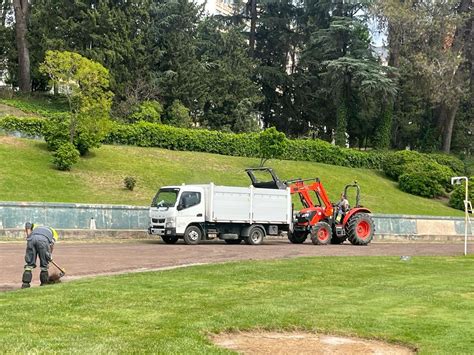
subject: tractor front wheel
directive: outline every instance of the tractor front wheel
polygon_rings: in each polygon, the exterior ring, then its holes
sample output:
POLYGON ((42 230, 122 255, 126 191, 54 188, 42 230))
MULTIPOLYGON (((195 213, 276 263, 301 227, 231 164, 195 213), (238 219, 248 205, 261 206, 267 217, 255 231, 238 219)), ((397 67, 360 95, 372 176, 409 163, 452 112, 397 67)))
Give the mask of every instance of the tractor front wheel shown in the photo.
POLYGON ((324 222, 319 222, 312 228, 311 233, 311 239, 313 244, 318 245, 326 245, 330 243, 332 234, 331 226, 328 223, 324 222))
POLYGON ((370 243, 373 238, 375 229, 374 223, 372 219, 369 214, 363 213, 358 213, 349 220, 345 227, 347 236, 349 241, 354 245, 366 245, 370 243))
POLYGON ((304 243, 307 238, 307 232, 305 231, 297 231, 288 233, 288 238, 291 243, 295 244, 299 244, 304 243))

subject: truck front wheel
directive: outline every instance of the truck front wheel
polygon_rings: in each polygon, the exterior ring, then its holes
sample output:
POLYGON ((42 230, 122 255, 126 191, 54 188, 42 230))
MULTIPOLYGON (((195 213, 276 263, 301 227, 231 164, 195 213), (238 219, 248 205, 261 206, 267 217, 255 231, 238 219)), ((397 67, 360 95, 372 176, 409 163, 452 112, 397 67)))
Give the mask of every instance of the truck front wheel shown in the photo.
POLYGON ((199 244, 202 238, 202 232, 200 228, 196 226, 189 226, 186 230, 183 237, 185 244, 191 245, 195 245, 199 244))
POLYGON ((264 233, 261 228, 257 227, 253 227, 249 232, 249 236, 245 239, 245 243, 249 245, 257 245, 262 244, 264 236, 264 233))
POLYGON ((175 244, 178 240, 179 238, 176 236, 162 236, 162 240, 167 244, 175 244))

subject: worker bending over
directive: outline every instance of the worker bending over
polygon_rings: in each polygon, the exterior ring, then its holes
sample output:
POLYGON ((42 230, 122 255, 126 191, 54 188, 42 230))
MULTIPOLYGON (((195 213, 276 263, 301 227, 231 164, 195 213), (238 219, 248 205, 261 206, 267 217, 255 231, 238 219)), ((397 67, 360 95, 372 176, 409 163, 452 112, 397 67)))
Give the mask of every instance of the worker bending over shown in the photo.
POLYGON ((25 256, 25 262, 26 262, 22 279, 22 288, 29 288, 32 278, 32 271, 36 266, 36 260, 39 256, 40 264, 40 278, 41 286, 48 284, 49 275, 48 274, 49 263, 52 259, 52 253, 54 248, 54 244, 58 239, 58 234, 55 229, 45 226, 36 226, 28 221, 25 225, 25 229, 27 240, 27 244, 25 256))

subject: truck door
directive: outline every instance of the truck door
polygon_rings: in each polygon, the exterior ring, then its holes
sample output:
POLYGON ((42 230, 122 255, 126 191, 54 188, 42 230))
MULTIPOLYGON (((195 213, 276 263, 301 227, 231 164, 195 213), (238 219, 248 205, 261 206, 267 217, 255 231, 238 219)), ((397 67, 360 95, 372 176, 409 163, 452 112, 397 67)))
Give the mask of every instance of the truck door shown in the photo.
POLYGON ((205 221, 205 204, 203 191, 200 189, 196 189, 191 191, 183 191, 181 194, 180 199, 177 206, 176 230, 177 234, 183 234, 187 226, 192 223, 199 223, 205 221))

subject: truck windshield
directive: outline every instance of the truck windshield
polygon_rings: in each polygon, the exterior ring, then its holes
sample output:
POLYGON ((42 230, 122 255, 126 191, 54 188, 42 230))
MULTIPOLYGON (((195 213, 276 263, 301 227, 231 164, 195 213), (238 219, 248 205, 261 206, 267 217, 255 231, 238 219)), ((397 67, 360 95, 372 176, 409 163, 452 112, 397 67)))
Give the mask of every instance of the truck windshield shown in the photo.
POLYGON ((152 205, 152 207, 167 207, 167 208, 175 206, 177 198, 179 191, 179 189, 160 189, 153 200, 152 205))

